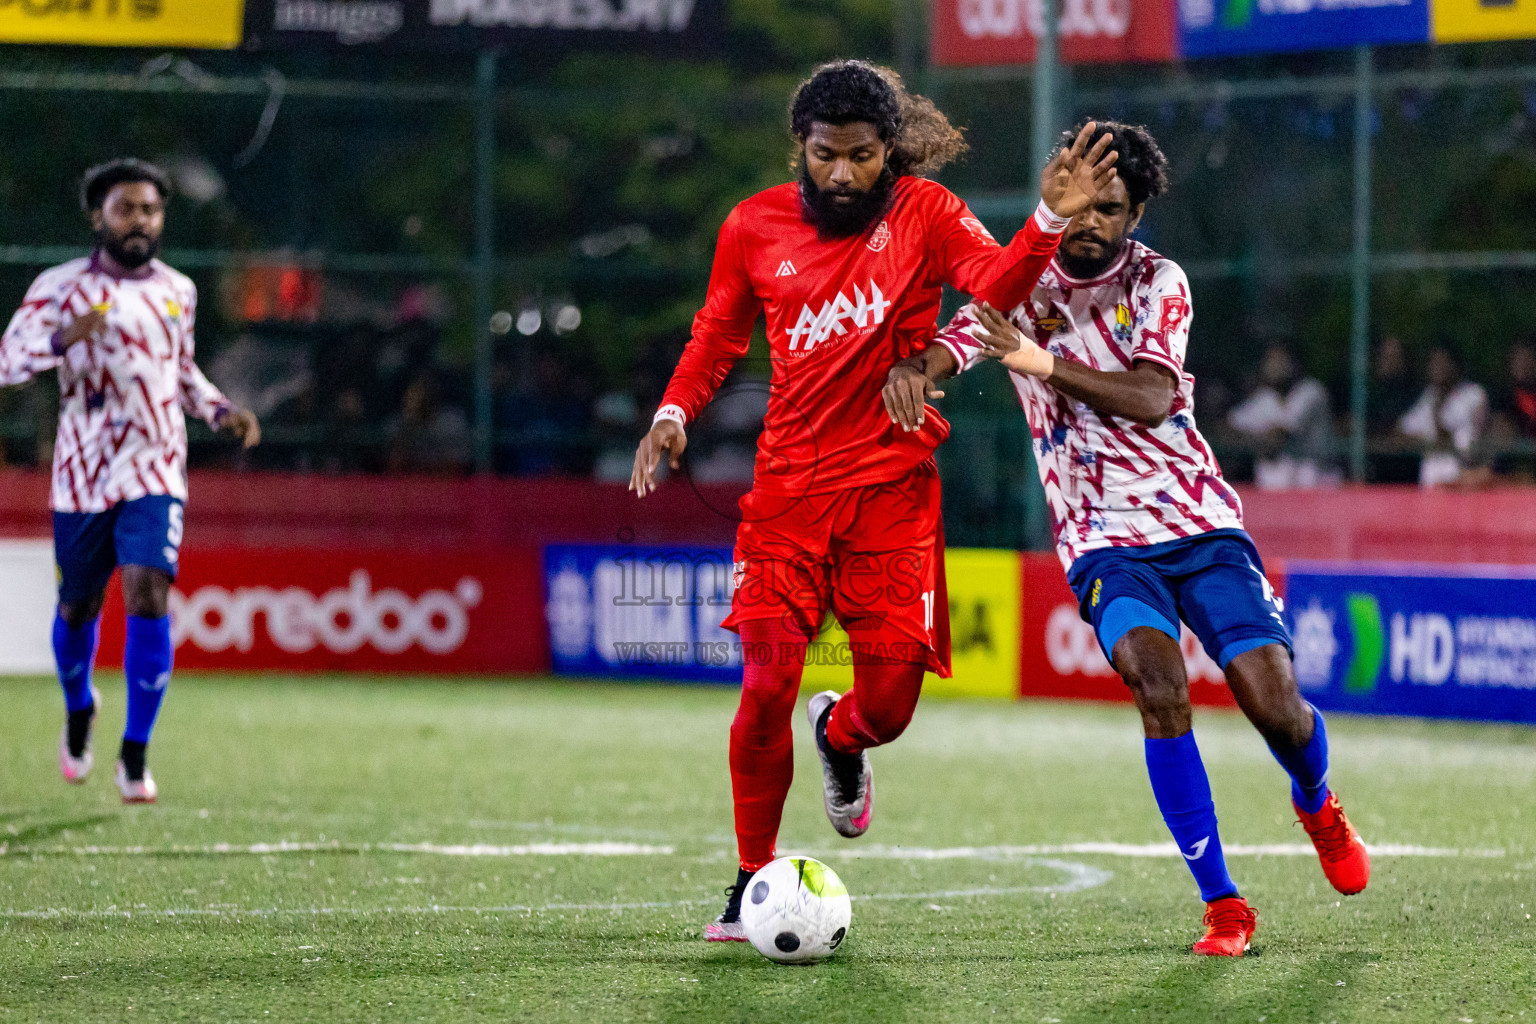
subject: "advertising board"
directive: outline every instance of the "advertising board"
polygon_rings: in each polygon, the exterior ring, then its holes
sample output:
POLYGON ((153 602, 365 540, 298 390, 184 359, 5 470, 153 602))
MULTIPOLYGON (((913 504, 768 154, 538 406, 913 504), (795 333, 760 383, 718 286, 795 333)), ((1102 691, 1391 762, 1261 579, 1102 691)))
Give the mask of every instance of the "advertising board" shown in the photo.
POLYGON ((1521 568, 1294 563, 1288 574, 1288 613, 1294 638, 1296 676, 1305 695, 1320 707, 1365 713, 1536 722, 1536 570, 1521 568))

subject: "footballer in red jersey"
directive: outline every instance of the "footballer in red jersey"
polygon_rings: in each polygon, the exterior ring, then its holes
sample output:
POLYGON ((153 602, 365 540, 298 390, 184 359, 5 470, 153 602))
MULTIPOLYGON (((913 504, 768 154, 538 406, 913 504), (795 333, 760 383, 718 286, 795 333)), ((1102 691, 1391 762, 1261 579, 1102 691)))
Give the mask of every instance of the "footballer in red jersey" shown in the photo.
POLYGON ((738 911, 746 879, 771 859, 793 769, 791 723, 807 647, 829 608, 849 633, 855 683, 843 699, 830 691, 813 697, 808 708, 822 766, 825 809, 836 830, 851 839, 869 828, 873 781, 866 749, 896 739, 910 722, 925 670, 949 675, 949 636, 943 572, 939 482, 932 454, 950 429, 924 399, 939 396, 918 374, 892 375, 892 368, 931 341, 945 283, 1005 309, 1025 299, 1052 256, 1067 222, 1115 178, 1107 134, 1090 147, 1092 125, 1043 172, 1041 206, 1007 246, 1000 246, 959 198, 927 177, 965 149, 961 135, 927 99, 907 93, 895 73, 857 60, 826 64, 797 90, 789 113, 801 171, 799 179, 764 191, 738 204, 721 227, 706 301, 650 430, 637 449, 631 487, 642 497, 655 487, 654 474, 664 451, 675 470, 687 443, 686 427, 699 416, 747 345, 760 313, 766 320, 773 375, 751 491, 741 500, 732 609, 724 624, 741 635, 744 666, 743 696, 730 733, 730 757, 740 869, 723 914, 705 930, 711 941, 744 940, 738 911))

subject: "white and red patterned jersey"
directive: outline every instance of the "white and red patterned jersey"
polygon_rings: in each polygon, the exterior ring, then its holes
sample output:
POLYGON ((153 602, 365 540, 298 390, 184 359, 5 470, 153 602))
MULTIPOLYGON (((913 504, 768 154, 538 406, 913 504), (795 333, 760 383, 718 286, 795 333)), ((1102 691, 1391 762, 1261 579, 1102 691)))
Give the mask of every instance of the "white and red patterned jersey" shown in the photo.
MULTIPOLYGON (((1076 361, 1102 371, 1127 371, 1140 359, 1156 363, 1178 374, 1179 384, 1167 418, 1155 428, 1100 413, 1029 375, 1010 374, 1031 428, 1038 469, 1048 498, 1059 554, 1065 567, 1088 551, 1111 546, 1146 546, 1224 528, 1242 528, 1242 510, 1236 491, 1223 480, 1215 455, 1194 425, 1193 378, 1182 369, 1192 321, 1192 307, 1187 277, 1176 264, 1133 240, 1105 272, 1092 280, 1072 279, 1054 258, 1029 299, 1009 312, 1013 323, 1058 359, 1076 361)), ((968 331, 977 323, 970 306, 964 307, 937 337, 966 369, 980 360, 979 347, 968 331)))
POLYGON ((186 411, 216 426, 232 406, 194 364, 195 286, 188 278, 155 259, 133 275, 114 276, 92 255, 48 269, 35 280, 0 342, 0 385, 18 384, 48 369, 58 368, 61 404, 53 466, 51 508, 64 512, 101 512, 118 503, 150 495, 167 495, 186 500, 186 411), (95 339, 78 342, 61 353, 56 342, 64 327, 93 308, 103 309, 108 327, 95 339))

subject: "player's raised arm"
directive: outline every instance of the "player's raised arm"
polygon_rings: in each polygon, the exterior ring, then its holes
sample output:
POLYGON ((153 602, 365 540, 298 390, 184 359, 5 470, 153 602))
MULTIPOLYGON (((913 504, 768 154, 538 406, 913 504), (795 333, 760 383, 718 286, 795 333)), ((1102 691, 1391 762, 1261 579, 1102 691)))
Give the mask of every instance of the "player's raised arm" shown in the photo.
POLYGON ((629 489, 642 498, 655 489, 655 471, 664 452, 668 454, 670 467, 679 469, 681 456, 687 445, 686 426, 706 407, 736 361, 747 352, 752 328, 763 305, 753 289, 741 251, 739 211, 731 212, 720 231, 705 305, 694 318, 691 337, 668 385, 650 430, 637 447, 629 489))
POLYGON ((1115 178, 1118 155, 1110 146, 1113 136, 1104 132, 1090 145, 1096 125, 1090 121, 1069 146, 1056 154, 1042 172, 1040 184, 1042 199, 1035 212, 1006 247, 999 247, 987 230, 958 197, 952 197, 950 208, 939 211, 934 250, 942 273, 950 284, 1000 309, 1010 309, 1027 298, 1052 257, 1071 218, 1086 209, 1115 178))

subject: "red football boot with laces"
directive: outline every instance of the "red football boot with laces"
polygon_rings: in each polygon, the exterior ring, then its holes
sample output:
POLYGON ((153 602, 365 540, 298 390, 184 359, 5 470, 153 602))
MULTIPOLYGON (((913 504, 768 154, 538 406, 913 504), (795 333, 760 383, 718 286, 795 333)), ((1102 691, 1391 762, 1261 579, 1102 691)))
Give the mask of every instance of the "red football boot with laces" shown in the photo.
POLYGON ((1322 808, 1316 814, 1309 814, 1293 804, 1300 821, 1315 846, 1325 875, 1334 888, 1344 895, 1357 894, 1366 888, 1370 874, 1370 860, 1366 846, 1345 815, 1335 794, 1330 791, 1322 808))
POLYGON ((1207 934, 1193 946, 1193 953, 1197 955, 1238 957, 1244 954, 1256 929, 1256 914, 1242 897, 1234 896, 1209 902, 1203 921, 1207 928, 1207 934))

